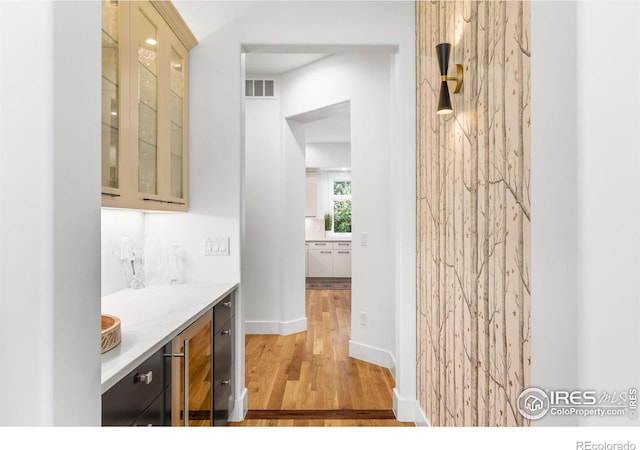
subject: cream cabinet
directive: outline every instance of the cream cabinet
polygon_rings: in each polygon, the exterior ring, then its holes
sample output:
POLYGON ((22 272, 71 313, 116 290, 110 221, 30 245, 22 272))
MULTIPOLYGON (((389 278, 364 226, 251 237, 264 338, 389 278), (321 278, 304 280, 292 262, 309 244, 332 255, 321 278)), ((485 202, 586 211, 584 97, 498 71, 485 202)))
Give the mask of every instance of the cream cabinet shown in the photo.
POLYGON ((351 278, 351 250, 345 250, 333 249, 333 276, 341 278, 351 278))
POLYGON ((308 251, 308 262, 309 266, 308 271, 308 276, 311 278, 328 278, 333 277, 333 251, 330 249, 316 249, 310 248, 308 251))
POLYGON ((125 1, 103 0, 102 44, 103 48, 102 113, 102 206, 151 210, 184 211, 188 210, 188 51, 198 43, 171 2, 157 1, 125 1))
POLYGON ((345 241, 335 242, 311 242, 307 243, 307 257, 308 265, 307 276, 311 278, 351 278, 351 242, 345 241))

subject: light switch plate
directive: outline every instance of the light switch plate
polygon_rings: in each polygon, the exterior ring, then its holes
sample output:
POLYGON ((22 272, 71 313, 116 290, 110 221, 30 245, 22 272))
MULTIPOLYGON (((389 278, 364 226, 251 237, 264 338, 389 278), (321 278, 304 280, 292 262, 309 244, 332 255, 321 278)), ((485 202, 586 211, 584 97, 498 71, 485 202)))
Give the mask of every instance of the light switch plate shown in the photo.
POLYGON ((364 247, 366 247, 368 244, 368 233, 366 232, 362 232, 360 235, 360 245, 364 247))
POLYGON ((225 256, 229 255, 229 237, 205 237, 204 256, 225 256))

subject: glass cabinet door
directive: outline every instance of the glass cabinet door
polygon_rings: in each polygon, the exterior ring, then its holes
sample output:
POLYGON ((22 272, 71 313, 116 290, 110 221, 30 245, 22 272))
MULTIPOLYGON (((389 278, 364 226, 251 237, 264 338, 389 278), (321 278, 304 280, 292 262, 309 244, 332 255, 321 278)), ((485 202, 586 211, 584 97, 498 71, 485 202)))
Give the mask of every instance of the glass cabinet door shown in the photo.
POLYGON ((138 192, 154 195, 158 193, 158 77, 158 29, 145 15, 141 9, 137 9, 137 17, 133 23, 137 23, 138 31, 138 58, 137 62, 138 72, 138 192))
POLYGON ((120 15, 120 6, 117 0, 103 0, 102 5, 102 108, 101 115, 102 137, 102 187, 117 189, 119 185, 118 175, 119 163, 119 150, 118 146, 119 134, 119 66, 118 61, 119 57, 120 15))
POLYGON ((212 360, 211 352, 212 338, 212 311, 210 311, 172 341, 172 426, 212 426, 212 360))

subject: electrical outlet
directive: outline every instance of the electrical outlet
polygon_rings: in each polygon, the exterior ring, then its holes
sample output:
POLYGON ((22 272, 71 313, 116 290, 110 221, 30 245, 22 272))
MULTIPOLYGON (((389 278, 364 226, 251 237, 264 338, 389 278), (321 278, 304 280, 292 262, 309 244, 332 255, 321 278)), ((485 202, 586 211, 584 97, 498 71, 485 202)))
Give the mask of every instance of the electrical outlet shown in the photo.
POLYGON ((361 311, 360 314, 360 324, 367 327, 368 321, 367 313, 361 311))

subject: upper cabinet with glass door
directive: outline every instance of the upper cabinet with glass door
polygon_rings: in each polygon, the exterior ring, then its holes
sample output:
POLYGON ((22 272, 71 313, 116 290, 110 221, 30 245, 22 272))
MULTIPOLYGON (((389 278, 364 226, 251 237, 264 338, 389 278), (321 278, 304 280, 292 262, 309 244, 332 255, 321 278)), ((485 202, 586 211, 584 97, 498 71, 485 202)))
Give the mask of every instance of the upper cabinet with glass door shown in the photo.
POLYGON ((119 64, 120 14, 118 2, 114 1, 103 1, 102 6, 102 110, 101 115, 102 137, 102 184, 103 194, 117 195, 119 186, 118 182, 119 142, 118 124, 119 102, 119 64))
POLYGON ((103 206, 153 210, 186 211, 188 177, 187 152, 188 52, 197 42, 171 2, 159 1, 145 2, 103 0, 103 87, 102 202, 103 206))

